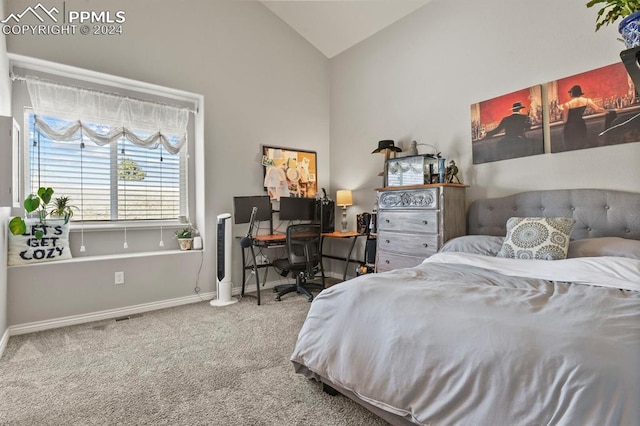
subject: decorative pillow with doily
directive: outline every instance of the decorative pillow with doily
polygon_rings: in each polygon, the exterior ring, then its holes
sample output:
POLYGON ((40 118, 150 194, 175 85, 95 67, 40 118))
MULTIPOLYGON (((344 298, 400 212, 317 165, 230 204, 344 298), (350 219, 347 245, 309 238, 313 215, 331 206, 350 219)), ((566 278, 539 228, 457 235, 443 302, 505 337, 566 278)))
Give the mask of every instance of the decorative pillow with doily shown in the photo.
POLYGON ((500 257, 522 259, 558 260, 566 259, 570 240, 570 235, 575 223, 575 219, 562 217, 549 218, 537 217, 512 217, 506 222, 507 234, 500 250, 496 256, 500 257))

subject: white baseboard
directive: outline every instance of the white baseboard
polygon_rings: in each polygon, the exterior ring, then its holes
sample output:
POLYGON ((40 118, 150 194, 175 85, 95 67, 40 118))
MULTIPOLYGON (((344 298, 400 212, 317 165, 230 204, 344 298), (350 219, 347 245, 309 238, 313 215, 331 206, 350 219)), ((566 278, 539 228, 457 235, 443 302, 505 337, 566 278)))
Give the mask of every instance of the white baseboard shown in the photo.
POLYGON ((9 328, 7 328, 0 339, 0 358, 2 358, 3 353, 7 345, 9 339, 10 333, 10 332, 9 328))
POLYGON ((203 293, 172 299, 107 310, 90 313, 28 323, 10 326, 7 334, 12 336, 79 324, 96 321, 115 318, 161 309, 209 300, 215 296, 214 292, 203 293))

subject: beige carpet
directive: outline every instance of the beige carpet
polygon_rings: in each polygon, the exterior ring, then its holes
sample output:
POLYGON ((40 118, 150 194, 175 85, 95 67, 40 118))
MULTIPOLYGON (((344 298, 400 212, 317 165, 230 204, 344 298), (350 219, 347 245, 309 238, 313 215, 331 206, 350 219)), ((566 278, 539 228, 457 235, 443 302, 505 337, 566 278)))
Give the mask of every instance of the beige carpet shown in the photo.
POLYGON ((344 396, 332 397, 323 393, 319 384, 294 373, 289 359, 299 330, 310 305, 303 296, 291 295, 276 303, 270 291, 264 290, 262 306, 257 306, 254 298, 244 298, 239 303, 225 307, 212 307, 206 302, 152 312, 122 321, 109 320, 12 337, 0 362, 0 425, 353 425, 383 425, 387 424, 344 396))

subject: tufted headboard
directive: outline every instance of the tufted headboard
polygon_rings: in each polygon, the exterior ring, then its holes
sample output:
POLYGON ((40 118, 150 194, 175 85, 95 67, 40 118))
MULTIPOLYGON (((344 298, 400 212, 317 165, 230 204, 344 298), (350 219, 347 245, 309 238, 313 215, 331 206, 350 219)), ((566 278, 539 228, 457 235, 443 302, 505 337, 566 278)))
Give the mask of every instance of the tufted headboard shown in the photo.
POLYGON ((474 201, 470 206, 467 217, 468 233, 473 234, 502 236, 506 235, 506 221, 511 217, 571 217, 577 220, 570 238, 574 239, 595 238, 609 236, 640 240, 640 193, 598 189, 569 189, 565 190, 550 190, 523 192, 506 197, 474 201))

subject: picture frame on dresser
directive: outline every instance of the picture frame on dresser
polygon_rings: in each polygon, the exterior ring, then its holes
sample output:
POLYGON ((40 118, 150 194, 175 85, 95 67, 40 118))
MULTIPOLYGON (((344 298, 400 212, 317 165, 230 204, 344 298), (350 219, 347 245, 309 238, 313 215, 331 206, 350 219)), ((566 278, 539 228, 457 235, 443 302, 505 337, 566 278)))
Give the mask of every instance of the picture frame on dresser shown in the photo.
POLYGON ((413 155, 387 159, 385 168, 386 178, 386 186, 401 186, 425 184, 438 183, 439 169, 439 162, 440 158, 430 154, 423 155, 413 155))

